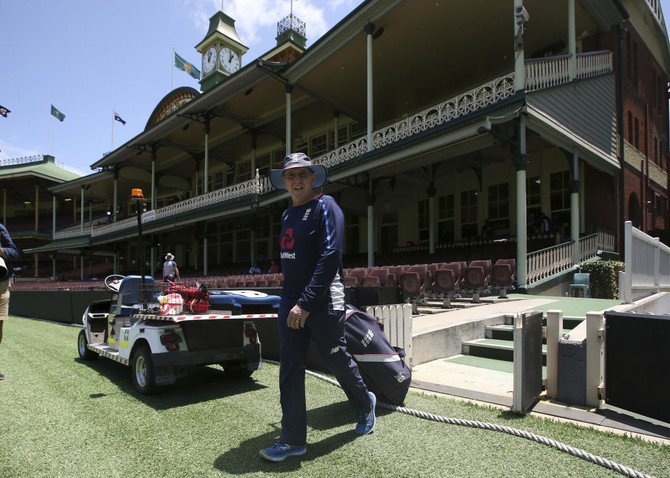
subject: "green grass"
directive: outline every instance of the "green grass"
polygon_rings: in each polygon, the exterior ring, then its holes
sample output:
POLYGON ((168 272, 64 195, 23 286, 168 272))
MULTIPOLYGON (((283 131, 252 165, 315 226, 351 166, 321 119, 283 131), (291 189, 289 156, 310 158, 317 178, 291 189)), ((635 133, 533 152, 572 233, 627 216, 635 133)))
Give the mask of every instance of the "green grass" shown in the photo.
MULTIPOLYGON (((279 435, 280 417, 277 365, 266 364, 248 380, 228 380, 218 368, 203 367, 163 394, 144 398, 133 390, 129 368, 104 358, 91 362, 80 362, 76 348, 78 328, 34 320, 12 317, 5 325, 3 342, 0 348, 0 369, 7 377, 0 385, 0 477, 194 477, 301 476, 313 478, 339 476, 389 477, 442 476, 482 477, 511 476, 622 476, 610 470, 531 441, 501 433, 429 421, 379 408, 375 434, 357 438, 353 432, 354 416, 340 389, 313 376, 307 376, 308 452, 304 457, 271 464, 259 457, 258 450, 272 444, 279 435)), ((545 436, 647 474, 670 477, 670 446, 537 418, 411 391, 406 400, 406 407, 444 416, 501 424, 545 436)))

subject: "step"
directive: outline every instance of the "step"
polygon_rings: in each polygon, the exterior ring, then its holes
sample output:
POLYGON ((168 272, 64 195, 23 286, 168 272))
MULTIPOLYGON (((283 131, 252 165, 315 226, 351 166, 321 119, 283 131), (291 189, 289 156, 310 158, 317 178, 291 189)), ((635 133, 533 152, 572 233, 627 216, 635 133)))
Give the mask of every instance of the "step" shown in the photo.
MULTIPOLYGON (((513 362, 469 355, 458 355, 444 359, 448 362, 466 366, 491 370, 513 374, 513 362)), ((542 376, 544 380, 546 377, 546 366, 542 366, 542 376)))
MULTIPOLYGON (((513 341, 514 327, 511 325, 494 325, 492 326, 487 326, 485 333, 485 338, 491 339, 508 340, 513 341)), ((563 328, 561 333, 565 334, 570 333, 572 329, 563 328)), ((543 337, 543 343, 546 343, 546 334, 543 337)))
MULTIPOLYGON (((496 339, 478 339, 476 340, 462 342, 462 351, 463 355, 469 355, 513 362, 514 345, 513 341, 496 339)), ((542 344, 543 365, 546 365, 546 345, 542 344)))

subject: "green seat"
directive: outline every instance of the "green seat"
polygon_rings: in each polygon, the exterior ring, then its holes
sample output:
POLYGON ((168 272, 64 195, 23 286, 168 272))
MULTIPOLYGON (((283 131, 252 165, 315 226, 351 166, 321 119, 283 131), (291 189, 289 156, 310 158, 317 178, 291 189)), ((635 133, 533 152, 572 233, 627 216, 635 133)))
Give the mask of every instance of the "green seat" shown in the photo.
POLYGON ((590 285, 589 273, 575 273, 573 278, 573 282, 570 286, 570 296, 575 297, 575 292, 581 290, 582 293, 581 296, 586 297, 590 297, 590 285))

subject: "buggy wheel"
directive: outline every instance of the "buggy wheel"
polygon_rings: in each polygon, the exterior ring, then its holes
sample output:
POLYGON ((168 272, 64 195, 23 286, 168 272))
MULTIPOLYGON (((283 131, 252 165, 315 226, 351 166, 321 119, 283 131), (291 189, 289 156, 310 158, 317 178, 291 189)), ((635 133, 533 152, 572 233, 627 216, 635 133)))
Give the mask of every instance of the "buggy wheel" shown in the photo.
POLYGON ((249 378, 252 374, 254 370, 249 370, 249 368, 245 362, 222 362, 220 365, 222 366, 226 375, 233 378, 249 378))
POLYGON ((81 329, 78 338, 78 349, 79 355, 82 360, 93 360, 98 358, 99 354, 88 349, 87 347, 88 341, 86 333, 86 329, 81 329))
POLYGON ((158 387, 155 378, 155 373, 152 356, 149 346, 145 344, 140 346, 133 354, 131 366, 132 372, 133 383, 137 391, 144 395, 152 394, 156 392, 158 387))

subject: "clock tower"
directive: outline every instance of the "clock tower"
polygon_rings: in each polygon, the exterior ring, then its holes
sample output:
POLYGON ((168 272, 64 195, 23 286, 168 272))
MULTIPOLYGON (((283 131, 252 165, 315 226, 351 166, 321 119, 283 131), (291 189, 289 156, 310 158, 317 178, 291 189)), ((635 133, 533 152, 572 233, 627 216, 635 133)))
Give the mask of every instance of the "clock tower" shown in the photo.
POLYGON ((220 11, 210 18, 209 29, 204 39, 194 48, 202 54, 202 78, 200 82, 203 93, 215 86, 237 71, 241 65, 241 57, 249 49, 240 41, 235 28, 235 20, 220 11))

